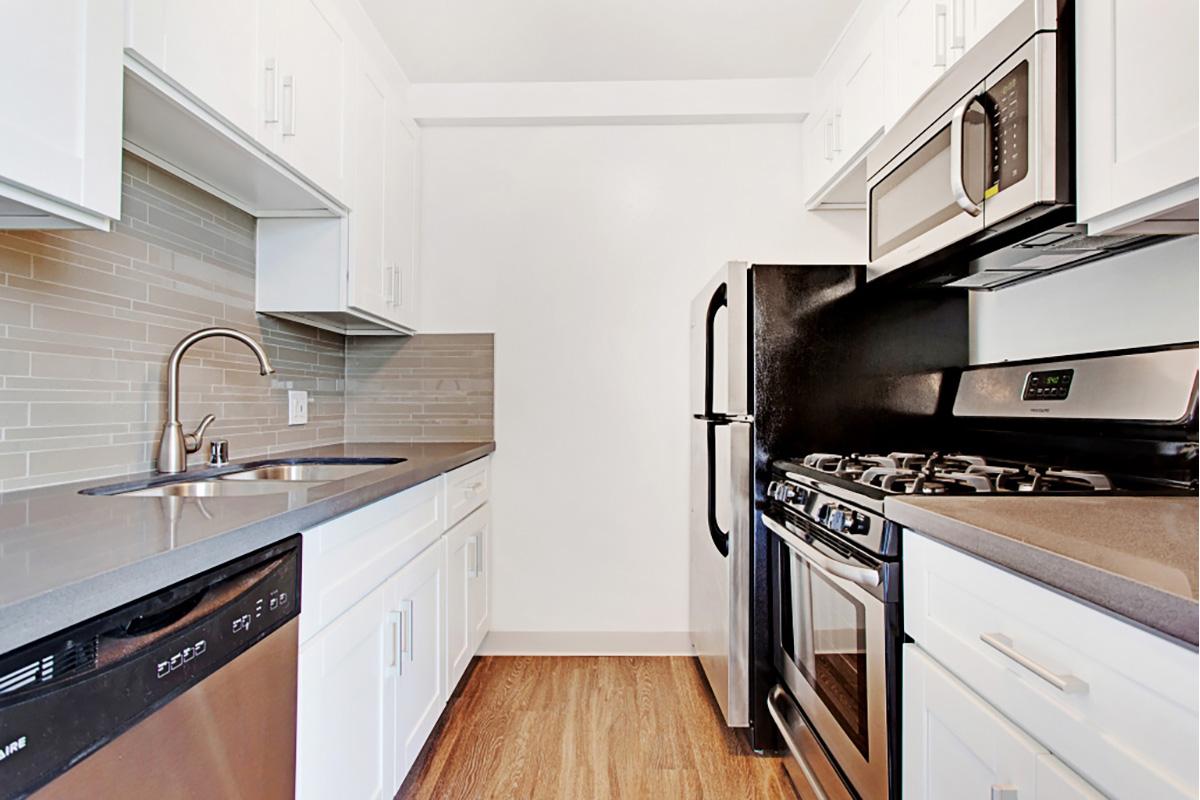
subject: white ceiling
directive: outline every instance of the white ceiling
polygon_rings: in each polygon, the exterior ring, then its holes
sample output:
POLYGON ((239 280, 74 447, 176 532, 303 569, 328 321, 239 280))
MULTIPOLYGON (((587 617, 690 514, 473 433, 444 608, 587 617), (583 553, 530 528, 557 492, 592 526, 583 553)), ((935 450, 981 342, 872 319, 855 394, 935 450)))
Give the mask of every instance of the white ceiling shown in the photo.
POLYGON ((478 82, 668 80, 794 77, 812 75, 858 3, 848 0, 361 0, 412 82, 478 82))

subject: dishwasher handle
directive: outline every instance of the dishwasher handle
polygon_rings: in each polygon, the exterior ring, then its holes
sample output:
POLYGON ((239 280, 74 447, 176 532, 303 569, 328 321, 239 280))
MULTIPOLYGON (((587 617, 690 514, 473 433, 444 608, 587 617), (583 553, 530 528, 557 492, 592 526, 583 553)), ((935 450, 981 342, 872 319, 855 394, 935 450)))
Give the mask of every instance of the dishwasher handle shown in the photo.
POLYGON ((150 608, 141 608, 100 636, 99 641, 97 667, 106 667, 153 649, 160 642, 196 624, 231 605, 281 569, 291 555, 285 553, 263 564, 211 584, 183 592, 183 599, 175 600, 172 594, 175 590, 167 590, 148 600, 150 608))

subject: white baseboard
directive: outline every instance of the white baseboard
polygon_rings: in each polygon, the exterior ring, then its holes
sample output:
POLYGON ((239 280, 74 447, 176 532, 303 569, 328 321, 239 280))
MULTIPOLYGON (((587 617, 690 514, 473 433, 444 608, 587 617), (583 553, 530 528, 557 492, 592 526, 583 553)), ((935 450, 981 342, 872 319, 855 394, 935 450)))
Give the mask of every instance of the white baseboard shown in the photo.
POLYGON ((519 655, 560 656, 594 655, 601 656, 633 655, 654 656, 693 656, 689 633, 679 631, 657 632, 608 632, 494 631, 488 633, 478 650, 478 655, 513 656, 519 655))

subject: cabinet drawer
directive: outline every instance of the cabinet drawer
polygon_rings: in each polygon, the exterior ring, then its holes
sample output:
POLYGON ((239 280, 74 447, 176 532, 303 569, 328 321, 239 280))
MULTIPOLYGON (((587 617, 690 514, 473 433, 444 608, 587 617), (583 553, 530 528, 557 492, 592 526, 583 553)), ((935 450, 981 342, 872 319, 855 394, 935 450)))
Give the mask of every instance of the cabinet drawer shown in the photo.
POLYGON ((441 536, 444 530, 441 480, 434 479, 317 526, 303 533, 301 642, 306 640, 350 607, 441 536))
POLYGON ((445 474, 443 478, 445 485, 445 519, 447 528, 456 524, 470 513, 488 500, 490 493, 490 457, 484 457, 445 474))
POLYGON ((1193 798, 1197 791, 1197 653, 1008 572, 908 530, 904 536, 905 630, 918 644, 974 690, 1100 790, 1116 798, 1193 798))

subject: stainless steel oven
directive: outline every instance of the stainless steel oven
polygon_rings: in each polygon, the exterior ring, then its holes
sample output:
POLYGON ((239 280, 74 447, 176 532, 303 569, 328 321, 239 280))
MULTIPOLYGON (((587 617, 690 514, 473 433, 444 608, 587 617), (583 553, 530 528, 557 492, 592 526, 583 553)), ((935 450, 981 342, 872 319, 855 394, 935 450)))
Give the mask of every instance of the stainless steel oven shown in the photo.
MULTIPOLYGON (((792 700, 846 783, 857 796, 871 800, 888 798, 896 785, 896 720, 890 716, 899 706, 888 699, 895 696, 900 629, 897 562, 880 559, 848 543, 845 536, 835 531, 850 512, 843 510, 816 511, 815 516, 831 520, 831 527, 780 506, 765 512, 762 520, 772 536, 774 661, 787 693, 772 697, 775 707, 784 707, 792 700)), ((810 752, 801 754, 793 745, 793 756, 804 765, 808 781, 829 768, 810 752)), ((776 718, 789 745, 805 733, 783 723, 776 718)), ((827 780, 821 790, 828 796, 838 796, 827 780)))
POLYGON ((1064 0, 1025 0, 942 76, 886 134, 868 156, 869 278, 1020 226, 1022 240, 1073 219, 1073 214, 1046 215, 1069 205, 1073 199, 1070 123, 1070 33, 1064 0))

